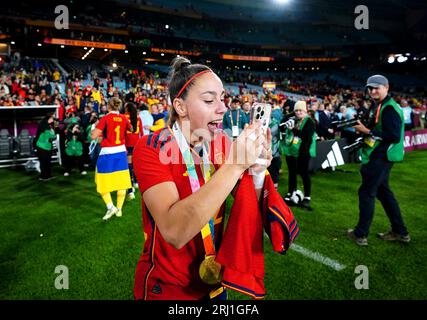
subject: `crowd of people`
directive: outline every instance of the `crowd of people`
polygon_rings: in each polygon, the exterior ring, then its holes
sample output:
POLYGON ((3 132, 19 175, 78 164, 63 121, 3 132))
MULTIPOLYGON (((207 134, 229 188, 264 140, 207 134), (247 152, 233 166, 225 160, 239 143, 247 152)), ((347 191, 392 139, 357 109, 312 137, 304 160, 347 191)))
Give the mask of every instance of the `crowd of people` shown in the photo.
MULTIPOLYGON (((129 110, 125 110, 126 103, 131 103, 141 124, 140 137, 167 127, 171 108, 166 80, 161 78, 159 74, 149 73, 143 70, 130 70, 126 75, 126 89, 121 90, 114 86, 114 79, 108 73, 102 81, 95 72, 82 71, 78 77, 75 72, 67 79, 56 69, 52 69, 37 65, 27 69, 18 64, 12 64, 8 70, 4 69, 0 71, 0 106, 39 105, 59 105, 57 117, 52 123, 57 123, 55 130, 59 133, 65 176, 69 176, 75 165, 84 176, 89 168, 95 168, 98 154, 102 148, 92 140, 90 133, 102 118, 109 113, 108 102, 114 98, 122 101, 120 112, 129 116, 129 110), (86 73, 92 84, 83 86, 82 78, 86 73)), ((308 151, 312 141, 345 138, 351 143, 358 137, 353 127, 335 128, 334 122, 363 116, 370 110, 372 102, 363 92, 343 88, 330 79, 316 82, 309 80, 305 85, 299 76, 284 79, 255 76, 248 72, 243 79, 234 79, 227 73, 222 75, 226 81, 242 80, 237 92, 230 90, 225 92, 224 101, 227 108, 223 118, 222 129, 232 139, 236 139, 250 122, 250 111, 253 104, 258 102, 271 104, 272 110, 270 128, 272 132, 273 150, 273 160, 269 171, 277 188, 282 165, 282 156, 286 156, 287 166, 292 167, 288 192, 285 197, 289 199, 296 190, 296 177, 292 174, 297 171, 303 179, 306 198, 304 202, 309 209, 310 193, 310 185, 308 171, 308 151), (315 135, 308 133, 310 140, 303 143, 304 162, 307 166, 295 167, 293 158, 279 143, 285 140, 286 131, 283 124, 291 115, 295 115, 295 104, 297 100, 303 100, 305 104, 303 110, 304 116, 309 116, 312 121, 315 135), (249 89, 247 83, 257 83, 276 80, 278 87, 287 91, 278 90, 274 91, 249 89)), ((394 98, 400 105, 404 114, 406 130, 424 125, 421 112, 425 110, 427 103, 426 99, 417 99, 398 95, 394 98)), ((50 174, 45 171, 41 176, 42 181, 50 179, 50 174)), ((133 198, 133 190, 129 188, 129 198, 133 198)))

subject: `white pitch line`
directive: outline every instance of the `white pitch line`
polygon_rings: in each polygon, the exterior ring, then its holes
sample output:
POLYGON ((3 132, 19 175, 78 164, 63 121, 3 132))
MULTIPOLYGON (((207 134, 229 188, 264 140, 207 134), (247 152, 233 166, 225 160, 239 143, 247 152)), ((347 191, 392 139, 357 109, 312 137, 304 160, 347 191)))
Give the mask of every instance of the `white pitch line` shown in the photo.
POLYGON ((310 250, 296 244, 292 244, 290 248, 291 249, 303 255, 323 264, 334 269, 334 270, 339 271, 343 270, 346 266, 334 260, 324 256, 317 252, 314 252, 310 250))
MULTIPOLYGON (((314 252, 310 250, 296 244, 291 244, 290 249, 302 254, 303 255, 323 264, 337 271, 340 271, 346 268, 346 266, 330 258, 324 256, 317 252, 314 252)), ((264 237, 268 239, 268 235, 264 230, 264 237)))

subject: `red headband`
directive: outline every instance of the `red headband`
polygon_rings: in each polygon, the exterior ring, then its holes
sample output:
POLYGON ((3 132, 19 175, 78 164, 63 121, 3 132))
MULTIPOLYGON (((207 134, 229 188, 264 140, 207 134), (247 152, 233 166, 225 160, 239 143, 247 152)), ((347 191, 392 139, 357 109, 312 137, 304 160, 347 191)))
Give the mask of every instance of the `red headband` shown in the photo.
POLYGON ((176 97, 177 98, 179 98, 188 85, 197 77, 203 74, 211 71, 211 69, 207 69, 202 71, 198 73, 197 73, 190 78, 184 85, 178 93, 176 97))

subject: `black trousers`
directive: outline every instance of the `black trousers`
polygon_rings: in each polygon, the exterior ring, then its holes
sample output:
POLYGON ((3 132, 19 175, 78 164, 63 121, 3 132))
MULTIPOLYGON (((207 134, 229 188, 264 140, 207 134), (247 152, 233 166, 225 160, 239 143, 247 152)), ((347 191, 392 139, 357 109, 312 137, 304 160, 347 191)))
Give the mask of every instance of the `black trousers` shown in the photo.
POLYGON ((361 166, 362 183, 359 189, 359 221, 355 229, 355 235, 358 237, 367 237, 369 233, 369 229, 374 215, 375 199, 376 197, 380 201, 390 221, 392 230, 394 232, 403 235, 407 235, 408 232, 404 224, 400 209, 398 203, 393 194, 389 186, 389 178, 393 163, 387 160, 378 158, 372 160, 367 164, 361 166))
POLYGON ((37 147, 37 154, 40 164, 40 168, 41 172, 40 174, 40 178, 45 179, 50 178, 51 176, 51 163, 52 151, 48 151, 41 148, 37 147))
POLYGON ((272 161, 269 167, 268 166, 268 170, 272 179, 274 183, 278 183, 279 179, 280 170, 282 165, 282 160, 280 156, 276 157, 273 157, 272 161))
POLYGON ((65 155, 64 160, 65 172, 66 172, 70 173, 74 165, 77 163, 78 167, 80 172, 84 171, 84 160, 83 155, 81 156, 71 156, 65 155))
POLYGON ((308 170, 310 157, 309 155, 304 156, 294 157, 286 156, 286 160, 288 168, 288 193, 292 194, 293 192, 297 190, 297 173, 301 176, 303 182, 304 190, 304 197, 310 197, 311 191, 311 181, 308 170))

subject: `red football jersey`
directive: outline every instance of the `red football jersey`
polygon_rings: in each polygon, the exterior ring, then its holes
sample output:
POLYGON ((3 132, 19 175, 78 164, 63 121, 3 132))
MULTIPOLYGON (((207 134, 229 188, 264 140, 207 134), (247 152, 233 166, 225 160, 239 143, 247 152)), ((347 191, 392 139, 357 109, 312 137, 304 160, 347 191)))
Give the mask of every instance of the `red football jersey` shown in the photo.
POLYGON ((101 143, 101 147, 112 147, 126 144, 125 143, 125 131, 131 129, 131 125, 127 118, 123 115, 118 113, 110 113, 101 118, 96 128, 103 132, 103 139, 101 143))
MULTIPOLYGON (((199 299, 207 295, 219 286, 213 286, 203 283, 199 275, 199 267, 205 256, 205 252, 200 232, 182 248, 178 250, 164 240, 150 212, 142 199, 142 216, 145 241, 142 254, 136 268, 134 292, 135 299, 183 300, 192 299, 199 299)), ((170 181, 175 183, 181 200, 192 194, 186 166, 182 161, 182 157, 175 139, 167 127, 143 137, 139 140, 134 150, 134 169, 139 185, 141 196, 148 189, 160 183, 170 181), (165 164, 165 160, 179 157, 179 162, 173 161, 165 164)), ((215 151, 212 142, 210 154, 211 162, 216 163, 225 159, 230 144, 227 136, 221 135, 216 138, 221 141, 215 151)), ((215 243, 218 249, 222 236, 224 223, 223 218, 225 204, 224 202, 215 218, 215 226, 214 231, 215 243)), ((200 164, 195 160, 195 165, 201 186, 204 184, 200 164)), ((217 170, 219 165, 214 164, 217 170)))
MULTIPOLYGON (((126 132, 125 141, 126 147, 135 147, 136 143, 138 142, 139 138, 143 136, 143 133, 142 122, 139 116, 137 116, 137 127, 135 132, 130 131, 132 130, 127 130, 126 132)), ((130 122, 130 116, 127 112, 125 115, 129 122, 130 122)))

